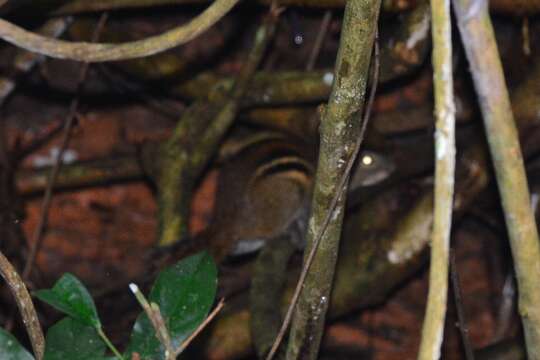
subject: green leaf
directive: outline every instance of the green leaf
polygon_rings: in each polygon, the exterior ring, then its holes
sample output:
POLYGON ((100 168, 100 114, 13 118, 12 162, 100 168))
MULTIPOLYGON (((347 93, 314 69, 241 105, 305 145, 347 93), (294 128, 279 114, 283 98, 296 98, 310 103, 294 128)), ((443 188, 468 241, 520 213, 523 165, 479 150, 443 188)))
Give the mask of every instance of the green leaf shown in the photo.
POLYGON ((3 360, 34 360, 34 358, 18 341, 13 335, 4 329, 0 327, 0 358, 3 360))
POLYGON ((78 360, 103 360, 108 359, 105 355, 106 345, 98 335, 95 328, 70 317, 66 317, 50 327, 47 333, 44 360, 65 360, 69 359, 78 360))
POLYGON ((73 275, 69 273, 65 273, 56 283, 52 289, 47 289, 36 291, 35 295, 41 300, 72 317, 88 325, 96 327, 101 327, 101 325, 93 299, 83 284, 73 275))
MULTIPOLYGON (((206 317, 214 301, 217 287, 217 270, 213 259, 206 253, 200 253, 184 259, 173 266, 165 269, 159 274, 149 296, 149 301, 157 303, 167 326, 174 347, 176 348, 193 332, 206 317)), ((146 314, 142 313, 136 320, 126 354, 128 359, 134 351, 140 354, 142 360, 153 360, 164 359, 164 348, 157 339, 151 323, 146 314)))

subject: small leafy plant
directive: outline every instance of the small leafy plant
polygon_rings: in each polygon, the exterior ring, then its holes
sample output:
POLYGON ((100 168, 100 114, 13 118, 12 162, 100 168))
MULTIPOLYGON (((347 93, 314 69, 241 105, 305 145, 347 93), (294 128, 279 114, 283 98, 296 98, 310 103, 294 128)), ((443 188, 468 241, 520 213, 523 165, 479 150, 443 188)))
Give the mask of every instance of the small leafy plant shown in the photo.
MULTIPOLYGON (((202 324, 214 303, 217 285, 217 270, 214 262, 208 254, 200 253, 184 259, 172 266, 161 271, 154 284, 147 300, 133 283, 130 287, 145 311, 139 315, 133 327, 129 344, 123 354, 115 348, 104 333, 94 301, 86 288, 74 275, 67 273, 62 276, 51 289, 38 290, 34 295, 68 316, 50 327, 46 335, 44 360, 111 360, 116 359, 131 360, 134 353, 142 360, 174 360, 185 347, 187 340, 202 324), (115 355, 107 356, 107 348, 115 355)), ((32 360, 35 358, 8 332, 0 327, 0 352, 2 360, 32 360)))

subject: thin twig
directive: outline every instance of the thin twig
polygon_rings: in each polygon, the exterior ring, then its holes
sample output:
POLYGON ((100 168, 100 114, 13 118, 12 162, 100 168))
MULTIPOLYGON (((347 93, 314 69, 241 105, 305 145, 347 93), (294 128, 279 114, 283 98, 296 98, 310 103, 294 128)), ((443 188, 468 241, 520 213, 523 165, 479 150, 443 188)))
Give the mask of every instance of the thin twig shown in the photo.
POLYGON ((159 307, 156 303, 149 303, 136 284, 131 283, 129 286, 136 298, 148 317, 156 333, 156 336, 160 342, 165 348, 167 360, 176 359, 196 337, 212 320, 224 306, 224 299, 221 299, 218 304, 213 310, 189 337, 176 349, 174 350, 169 333, 159 307))
POLYGON ((40 325, 39 320, 30 296, 24 282, 8 259, 0 251, 0 273, 9 286, 14 297, 22 317, 25 326, 35 355, 38 360, 42 359, 44 354, 45 342, 44 336, 40 325))
POLYGON ((117 74, 113 74, 113 72, 109 70, 105 64, 99 64, 97 69, 104 80, 113 90, 123 95, 131 96, 137 100, 144 102, 153 112, 156 112, 164 115, 172 120, 177 121, 181 112, 178 108, 171 106, 162 99, 157 98, 159 95, 154 95, 150 93, 142 86, 129 80, 124 76, 117 74))
MULTIPOLYGON (((4 103, 9 96, 14 90, 16 86, 16 76, 22 74, 28 73, 43 59, 42 55, 29 52, 19 48, 13 61, 13 69, 8 70, 8 74, 0 77, 0 106, 4 103)), ((49 20, 36 31, 43 36, 58 37, 68 28, 72 21, 71 17, 67 17, 63 18, 58 18, 49 20)))
POLYGON ((218 304, 214 309, 198 327, 182 344, 175 352, 175 356, 177 356, 181 354, 185 349, 193 340, 215 317, 223 307, 224 305, 224 299, 222 298, 218 304))
POLYGON ((459 276, 456 264, 455 256, 455 252, 451 249, 450 256, 450 273, 454 298, 458 320, 458 327, 460 332, 465 354, 467 360, 474 360, 474 353, 471 345, 469 336, 469 332, 466 321, 464 312, 460 285, 459 276))
MULTIPOLYGON (((58 156, 50 173, 42 204, 40 217, 30 245, 30 251, 21 277, 26 280, 30 274, 38 252, 41 246, 42 241, 48 218, 48 213, 51 203, 53 187, 61 167, 62 163, 63 154, 69 142, 73 125, 76 115, 79 103, 79 96, 88 72, 89 67, 89 63, 83 63, 80 70, 75 97, 72 100, 67 114, 63 132, 63 136, 58 156)), ((103 28, 108 17, 108 13, 104 13, 100 18, 92 37, 92 41, 96 41, 100 33, 103 28)))
POLYGON ((23 147, 19 147, 15 152, 13 156, 16 160, 21 161, 29 155, 35 152, 51 141, 55 137, 59 134, 64 127, 63 124, 59 123, 51 130, 45 134, 35 139, 29 144, 23 147))
POLYGON ((440 358, 440 353, 444 332, 445 317, 447 308, 449 247, 452 219, 455 176, 455 108, 453 96, 452 53, 450 0, 433 1, 431 3, 433 50, 432 60, 433 70, 435 112, 436 120, 435 143, 435 173, 433 222, 430 259, 429 286, 428 298, 422 330, 422 335, 418 357, 422 360, 435 360, 440 358))
POLYGON ((49 38, 25 30, 5 20, 0 19, 0 38, 19 47, 35 52, 57 58, 91 62, 116 61, 144 57, 164 51, 185 43, 193 39, 211 27, 235 6, 240 0, 216 0, 202 13, 188 23, 177 27, 161 34, 144 39, 121 44, 105 43, 97 44, 85 42, 70 42, 49 38))
POLYGON ((136 284, 132 283, 128 286, 145 312, 155 331, 155 334, 160 343, 165 347, 165 358, 168 360, 175 359, 176 357, 169 333, 158 305, 155 303, 150 304, 136 284))
POLYGON ((504 339, 508 331, 511 327, 516 308, 515 304, 516 297, 515 280, 512 272, 508 272, 504 280, 501 297, 498 307, 496 321, 495 331, 491 341, 491 343, 495 343, 504 339))
POLYGON ((525 15, 522 20, 522 25, 521 29, 522 33, 522 46, 524 55, 529 56, 531 55, 530 37, 529 26, 529 18, 525 15))
POLYGON ((324 40, 327 33, 328 29, 332 16, 332 10, 327 10, 324 14, 324 16, 321 22, 317 36, 311 52, 309 58, 308 62, 306 66, 306 71, 310 71, 313 69, 320 52, 324 40))
POLYGON ((338 189, 340 189, 333 198, 328 212, 325 217, 320 230, 314 240, 313 245, 303 267, 292 298, 281 327, 274 343, 265 360, 271 360, 275 354, 285 334, 290 323, 303 286, 304 282, 317 251, 320 242, 329 224, 335 209, 340 199, 344 194, 351 170, 359 153, 373 105, 378 81, 379 71, 379 57, 378 34, 376 30, 375 39, 374 67, 373 70, 374 75, 368 101, 364 115, 363 122, 361 126, 360 134, 355 144, 355 148, 339 183, 338 189))
POLYGON ((95 328, 98 335, 103 341, 108 348, 112 351, 115 356, 117 360, 125 360, 123 356, 122 355, 112 343, 109 339, 104 332, 102 326, 98 326, 95 328))
MULTIPOLYGON (((17 76, 28 73, 39 63, 43 60, 43 56, 38 54, 30 53, 24 50, 20 49, 16 52, 11 68, 5 76, 0 77, 0 106, 3 104, 16 87, 16 82, 17 76)), ((8 157, 5 141, 5 121, 0 121, 1 130, 0 143, 0 154, 2 165, 7 175, 15 170, 15 164, 23 159, 25 155, 34 150, 42 144, 45 138, 38 139, 38 142, 33 142, 28 148, 20 149, 16 141, 15 147, 8 157)), ((47 20, 37 31, 41 34, 48 36, 57 37, 61 35, 68 27, 72 22, 70 17, 47 20)), ((14 317, 10 315, 5 324, 5 329, 10 330, 14 322, 14 317)), ((27 243, 26 239, 21 231, 15 231, 19 236, 19 243, 23 244, 27 243)), ((9 182, 1 184, 5 188, 4 192, 11 188, 9 182)), ((62 129, 58 127, 52 131, 55 133, 62 129)), ((46 137, 48 141, 52 133, 49 133, 46 137)), ((9 202, 9 196, 5 196, 5 200, 9 202)), ((15 195, 20 195, 17 190, 15 195)), ((11 229, 10 233, 14 233, 11 229)))
POLYGON ((156 333, 162 344, 165 344, 166 352, 166 358, 175 359, 174 352, 171 340, 166 324, 160 309, 156 303, 152 302, 149 307, 151 311, 152 315, 151 320, 154 325, 155 330, 156 328, 156 333))

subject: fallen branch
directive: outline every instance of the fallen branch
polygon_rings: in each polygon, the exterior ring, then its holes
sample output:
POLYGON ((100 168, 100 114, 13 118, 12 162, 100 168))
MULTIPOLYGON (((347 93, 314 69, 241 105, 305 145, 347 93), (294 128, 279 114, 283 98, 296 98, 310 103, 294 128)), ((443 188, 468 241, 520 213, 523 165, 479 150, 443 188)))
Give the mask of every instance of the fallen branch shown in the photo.
MULTIPOLYGON (((169 139, 160 148, 157 156, 160 162, 156 169, 150 169, 149 173, 153 176, 158 185, 159 224, 158 228, 159 245, 163 246, 170 245, 183 239, 187 234, 190 202, 192 193, 197 180, 215 152, 221 140, 234 121, 240 109, 241 99, 248 89, 248 85, 263 56, 268 45, 273 37, 278 13, 272 9, 270 14, 256 32, 254 45, 231 90, 224 93, 215 93, 210 101, 205 102, 201 101, 197 102, 187 109, 169 139)), ((155 162, 156 154, 146 153, 143 157, 143 162, 150 163, 155 162)))
POLYGON ((456 0, 453 4, 461 36, 473 78, 483 118, 505 216, 519 289, 519 310, 523 324, 529 359, 540 359, 540 243, 534 217, 530 204, 530 199, 522 154, 500 59, 486 1, 456 0))
POLYGON ((0 19, 0 38, 24 49, 57 58, 89 62, 117 61, 148 56, 167 50, 190 41, 211 27, 237 4, 240 0, 216 0, 200 15, 185 25, 180 26, 164 33, 141 40, 119 44, 104 43, 96 44, 85 42, 69 42, 46 37, 27 31, 5 20, 0 19))
POLYGON ((429 360, 438 360, 443 339, 448 289, 449 247, 452 218, 452 208, 454 189, 455 157, 455 110, 453 94, 452 52, 450 0, 431 0, 433 51, 433 59, 436 125, 435 140, 435 154, 434 217, 432 235, 428 301, 422 331, 422 335, 418 359, 429 360))

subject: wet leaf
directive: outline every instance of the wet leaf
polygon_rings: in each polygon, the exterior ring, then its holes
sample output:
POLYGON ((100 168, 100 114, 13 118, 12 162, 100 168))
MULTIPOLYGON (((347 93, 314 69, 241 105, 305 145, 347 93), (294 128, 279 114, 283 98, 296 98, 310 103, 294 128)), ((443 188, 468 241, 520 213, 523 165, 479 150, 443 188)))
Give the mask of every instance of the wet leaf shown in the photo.
POLYGON ((3 360, 33 360, 34 358, 18 341, 12 334, 0 327, 0 358, 3 360))
MULTIPOLYGON (((149 296, 149 301, 158 304, 175 348, 179 346, 199 325, 206 317, 214 301, 217 287, 217 271, 215 263, 207 253, 200 253, 182 260, 173 266, 165 269, 159 274, 149 296)), ((164 347, 160 344, 150 321, 144 313, 137 318, 126 353, 128 358, 132 352, 138 352, 142 360, 151 360, 164 359, 164 347)))
POLYGON ((51 327, 47 333, 44 360, 64 360, 68 359, 87 360, 102 360, 109 359, 105 356, 106 346, 99 336, 95 328, 70 317, 66 317, 51 327))
POLYGON ((66 273, 56 282, 52 289, 46 289, 35 292, 36 297, 72 317, 90 326, 99 327, 101 326, 100 322, 94 302, 88 291, 82 283, 72 274, 66 273))

